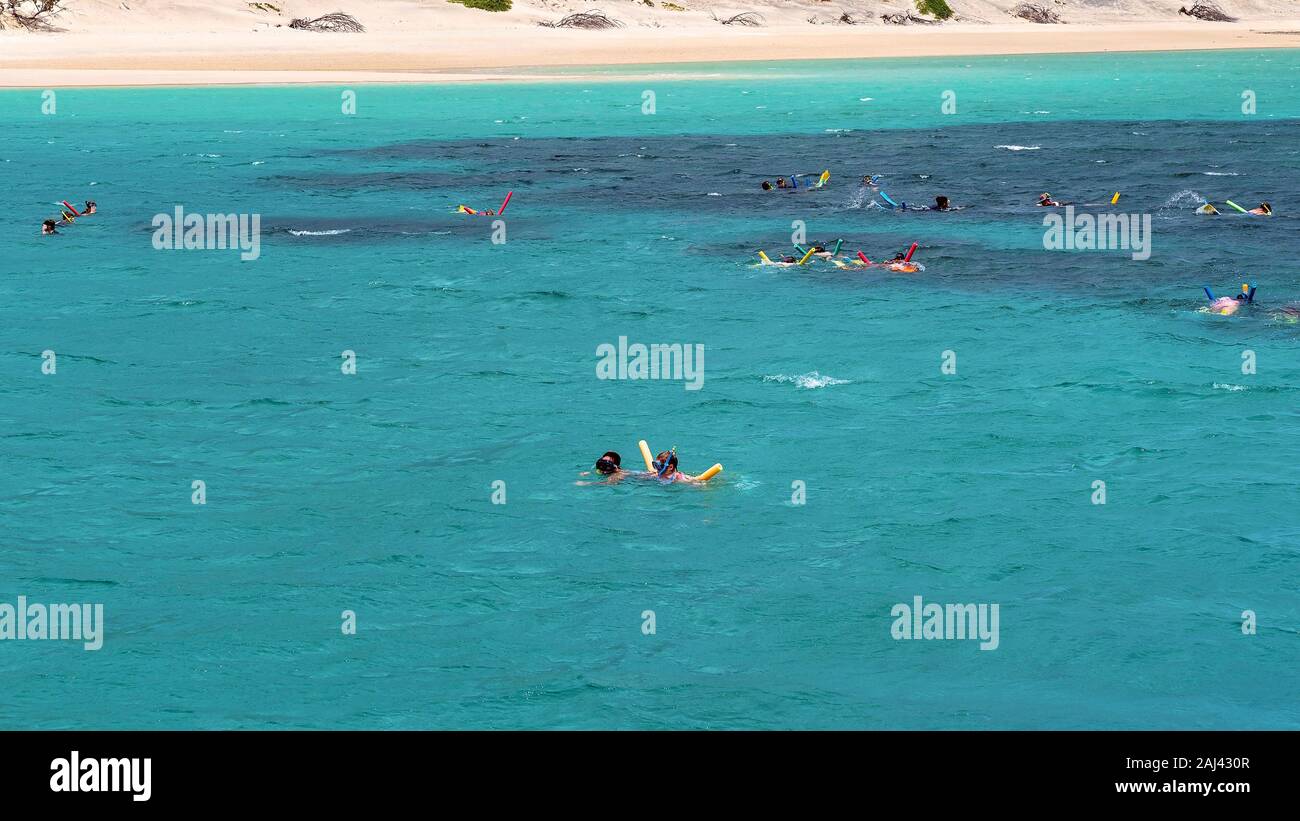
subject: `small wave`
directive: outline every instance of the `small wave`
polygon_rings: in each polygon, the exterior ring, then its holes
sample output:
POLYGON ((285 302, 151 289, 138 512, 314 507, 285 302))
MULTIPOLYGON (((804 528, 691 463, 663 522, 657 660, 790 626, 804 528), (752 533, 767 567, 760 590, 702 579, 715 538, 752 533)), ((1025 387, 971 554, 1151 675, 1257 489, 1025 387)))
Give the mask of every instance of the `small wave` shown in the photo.
POLYGON ((864 102, 873 101, 874 98, 868 97, 863 97, 858 99, 860 100, 858 101, 864 102))
POLYGON ((1245 386, 1226 383, 1216 383, 1213 384, 1213 388, 1216 389, 1225 390, 1233 392, 1246 390, 1245 386))
POLYGON ((1204 205, 1207 201, 1204 196, 1194 190, 1188 189, 1184 189, 1172 195, 1160 208, 1164 208, 1194 206, 1204 205))
POLYGON ((763 376, 763 382, 786 383, 794 383, 798 388, 807 389, 814 389, 834 385, 847 384, 850 380, 840 379, 834 377, 821 375, 817 370, 800 375, 793 376, 787 375, 763 376))
POLYGON ((1035 145, 1031 146, 1011 145, 997 145, 993 147, 1015 151, 1040 150, 1042 146, 1035 145))
POLYGON ((298 230, 290 229, 289 233, 295 236, 329 236, 347 233, 353 230, 349 228, 343 229, 332 229, 316 231, 304 230, 298 230))
POLYGON ((1239 176, 1240 174, 1236 172, 1223 172, 1208 171, 1204 172, 1200 172, 1204 175, 1209 176, 1239 176))

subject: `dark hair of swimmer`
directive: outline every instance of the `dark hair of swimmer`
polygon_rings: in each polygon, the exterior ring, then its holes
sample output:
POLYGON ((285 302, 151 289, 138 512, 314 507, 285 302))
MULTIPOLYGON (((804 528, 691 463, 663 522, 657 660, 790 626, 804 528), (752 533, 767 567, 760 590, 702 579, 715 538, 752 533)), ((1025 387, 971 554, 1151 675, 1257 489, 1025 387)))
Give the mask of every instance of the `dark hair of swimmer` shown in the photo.
POLYGON ((1271 214, 1271 205, 1267 202, 1262 202, 1259 207, 1266 214, 1271 214))
POLYGON ((676 454, 671 451, 665 451, 659 453, 655 461, 658 468, 660 476, 668 476, 673 474, 677 470, 678 460, 676 454))
POLYGON ((782 176, 777 178, 776 186, 779 188, 783 188, 787 187, 787 184, 782 176))
POLYGON ((762 190, 772 190, 772 184, 768 181, 763 181, 761 185, 762 190))
POLYGON ((782 258, 782 262, 790 263, 794 263, 798 261, 794 256, 787 256, 782 258))
POLYGON ((949 207, 949 198, 945 196, 936 196, 936 206, 938 210, 947 210, 949 207))
POLYGON ((595 463, 595 470, 599 473, 607 475, 615 473, 619 471, 621 467, 621 458, 617 452, 610 451, 601 456, 595 463))
POLYGON ((41 234, 55 234, 60 233, 54 228, 55 224, 54 220, 47 220, 41 224, 41 234))
POLYGON ((97 210, 97 203, 93 201, 86 201, 83 211, 83 214, 94 214, 97 210))
POLYGON ((906 261, 905 256, 901 251, 894 256, 894 261, 906 261))

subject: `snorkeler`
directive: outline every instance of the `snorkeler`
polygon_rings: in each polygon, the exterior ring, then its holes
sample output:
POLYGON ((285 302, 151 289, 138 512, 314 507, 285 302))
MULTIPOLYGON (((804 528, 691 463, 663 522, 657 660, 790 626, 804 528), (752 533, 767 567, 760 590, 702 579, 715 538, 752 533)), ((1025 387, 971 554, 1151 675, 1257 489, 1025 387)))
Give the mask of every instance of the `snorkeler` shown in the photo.
POLYGON ((678 461, 675 449, 671 451, 660 452, 652 464, 658 479, 667 482, 681 481, 694 482, 699 482, 698 478, 678 471, 678 461))
POLYGON ((773 190, 772 184, 768 181, 764 180, 761 185, 762 190, 769 191, 773 190))
POLYGON ((603 477, 603 482, 578 482, 579 486, 599 483, 609 484, 616 483, 624 478, 629 472, 621 469, 621 457, 617 452, 608 451, 596 460, 593 471, 582 472, 580 476, 589 476, 593 472, 603 477))
POLYGON ((1256 291, 1256 286, 1252 283, 1243 283, 1241 292, 1234 297, 1215 297, 1208 285, 1202 287, 1210 301, 1208 312, 1224 315, 1232 315, 1243 305, 1249 305, 1253 304, 1256 291))
POLYGON ((1063 203, 1053 200, 1050 193, 1043 192, 1038 199, 1037 205, 1041 207, 1058 207, 1063 205, 1063 203))
POLYGON ((881 175, 875 174, 871 175, 864 175, 862 179, 862 184, 867 187, 872 188, 878 188, 881 175))
POLYGON ((780 189, 784 189, 789 187, 789 186, 783 177, 777 177, 776 188, 780 189))
POLYGON ((51 235, 59 233, 56 228, 56 222, 52 219, 46 219, 42 225, 42 235, 51 235))
POLYGON ((943 211, 947 211, 951 209, 949 198, 945 196, 940 195, 936 197, 936 203, 932 210, 943 211))
POLYGON ((1248 210, 1248 213, 1254 215, 1272 215, 1272 210, 1271 205, 1267 202, 1262 202, 1257 208, 1248 210))
POLYGON ((93 201, 86 201, 85 206, 82 212, 82 216, 93 214, 97 212, 97 204, 93 201))

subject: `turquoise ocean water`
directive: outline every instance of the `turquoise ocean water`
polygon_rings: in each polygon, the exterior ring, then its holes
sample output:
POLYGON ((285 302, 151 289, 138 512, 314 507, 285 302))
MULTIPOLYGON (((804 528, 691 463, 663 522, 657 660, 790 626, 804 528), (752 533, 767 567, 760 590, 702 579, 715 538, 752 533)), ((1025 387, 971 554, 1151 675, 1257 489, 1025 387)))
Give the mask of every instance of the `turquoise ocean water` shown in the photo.
POLYGON ((615 70, 601 81, 356 88, 357 114, 342 115, 340 87, 56 91, 57 113, 42 115, 40 91, 0 91, 4 251, 0 279, 0 602, 102 602, 107 626, 101 651, 72 642, 0 641, 4 728, 1298 728, 1300 521, 1296 498, 1300 328, 1278 310, 1300 302, 1300 52, 1274 51, 764 64, 615 70), (1068 200, 1152 216, 1152 254, 1044 250, 1040 192, 1068 200), (154 251, 151 219, 180 205, 190 212, 260 214, 261 258, 241 263, 235 251, 154 251), (999 644, 892 639, 891 607, 920 595, 926 602, 999 604, 999 644), (629 341, 704 345, 704 384, 596 379, 597 346, 629 341), (788 253, 793 220, 805 221, 809 238, 884 257, 919 242, 920 275, 754 266, 756 250, 788 253), (677 451, 687 472, 721 461, 727 470, 705 488, 634 481, 594 487, 574 483, 607 448, 635 466, 638 438, 677 451), (922 203, 943 192, 968 209, 948 214, 891 212, 855 181, 868 172, 895 198, 922 203), (1229 318, 1202 314, 1202 284, 1230 294, 1245 280, 1259 283, 1258 305, 1229 318), (96 200, 103 212, 43 238, 36 229, 61 200, 96 200), (764 195, 760 180, 829 168, 834 176, 822 192, 764 195), (493 208, 512 189, 505 243, 492 244, 492 220, 450 214, 456 203, 493 208), (1192 216, 1204 199, 1277 206, 1274 218, 1192 216), (357 352, 357 374, 340 373, 341 351, 357 352), (357 635, 342 635, 341 611, 356 612, 357 635), (206 482, 207 505, 191 504, 193 480, 206 482), (56 352, 57 374, 42 374, 44 350, 56 352), (943 351, 956 353, 957 373, 940 372, 943 351))

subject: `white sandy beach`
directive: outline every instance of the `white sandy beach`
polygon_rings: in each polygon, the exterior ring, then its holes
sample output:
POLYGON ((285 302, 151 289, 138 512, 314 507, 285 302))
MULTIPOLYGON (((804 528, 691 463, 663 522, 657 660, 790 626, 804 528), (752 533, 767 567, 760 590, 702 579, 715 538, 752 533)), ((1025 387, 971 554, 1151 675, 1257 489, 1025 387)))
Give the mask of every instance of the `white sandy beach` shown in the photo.
MULTIPOLYGON (((293 83, 446 82, 555 79, 545 68, 804 59, 1253 48, 1300 48, 1300 16, 1292 0, 1233 0, 1219 5, 1242 19, 1235 23, 1209 23, 1177 14, 1178 0, 1039 0, 1059 13, 1066 25, 1038 25, 1010 16, 1011 0, 950 0, 958 19, 938 25, 887 25, 880 14, 916 10, 910 0, 885 0, 840 4, 812 0, 748 2, 679 2, 680 11, 653 0, 606 0, 600 3, 575 3, 558 0, 517 0, 511 12, 487 12, 437 0, 341 0, 258 4, 228 0, 68 0, 52 31, 0 30, 0 87, 39 87, 293 83), (317 16, 334 11, 351 12, 367 29, 361 33, 315 33, 288 28, 291 18, 317 16), (537 24, 596 7, 625 25, 609 30, 561 30, 537 24), (762 15, 761 27, 724 26, 717 21, 746 10, 762 15), (845 11, 860 24, 836 23, 845 11)), ((593 75, 569 71, 564 79, 591 79, 593 75)))

